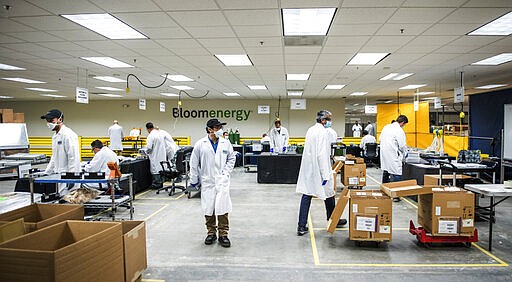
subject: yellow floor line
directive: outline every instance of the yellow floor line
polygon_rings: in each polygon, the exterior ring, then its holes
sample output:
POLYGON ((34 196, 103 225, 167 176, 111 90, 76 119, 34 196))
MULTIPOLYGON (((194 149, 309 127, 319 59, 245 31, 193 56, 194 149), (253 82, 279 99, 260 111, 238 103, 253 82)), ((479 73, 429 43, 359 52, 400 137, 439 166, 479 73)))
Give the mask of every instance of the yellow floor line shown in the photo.
POLYGON ((134 206, 140 206, 138 205, 145 206, 160 206, 165 205, 164 203, 160 203, 150 202, 146 203, 136 202, 135 201, 134 206))
POLYGON ((308 225, 311 230, 310 235, 311 244, 312 248, 313 256, 315 265, 319 265, 320 264, 319 260, 318 251, 316 244, 316 241, 314 233, 314 228, 312 222, 311 216, 312 215, 308 214, 308 225))
POLYGON ((145 282, 165 282, 165 280, 155 279, 143 279, 140 281, 145 282))
POLYGON ((135 198, 139 197, 146 194, 147 193, 153 190, 147 190, 145 191, 144 191, 140 193, 135 195, 135 198))
POLYGON ((153 213, 144 219, 144 221, 147 221, 154 216, 169 206, 169 204, 165 204, 164 206, 153 213))
POLYGON ((500 265, 505 266, 510 266, 502 260, 497 257, 477 244, 476 243, 472 243, 473 247, 474 246, 482 252, 490 257, 496 261, 500 263, 500 265))
POLYGON ((371 176, 367 174, 366 177, 377 183, 377 185, 381 185, 382 183, 376 179, 371 176))
POLYGON ((417 209, 418 207, 417 205, 413 203, 409 200, 403 197, 400 197, 400 198, 410 205, 417 209))

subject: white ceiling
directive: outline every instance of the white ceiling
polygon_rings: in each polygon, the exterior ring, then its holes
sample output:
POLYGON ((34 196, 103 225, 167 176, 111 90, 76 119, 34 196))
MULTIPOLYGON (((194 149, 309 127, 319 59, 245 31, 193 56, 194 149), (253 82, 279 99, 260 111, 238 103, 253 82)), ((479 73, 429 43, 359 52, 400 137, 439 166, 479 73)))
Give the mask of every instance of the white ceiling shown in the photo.
MULTIPOLYGON (((470 66, 473 62, 505 52, 512 52, 512 36, 466 36, 468 32, 512 10, 512 1, 508 0, 318 0, 91 0, 0 0, 0 63, 26 68, 26 71, 0 71, 0 77, 20 77, 44 81, 46 84, 29 85, 0 79, 0 95, 11 96, 16 100, 48 100, 37 92, 23 89, 27 87, 39 87, 59 90, 58 94, 74 100, 75 86, 87 87, 92 94, 90 99, 109 99, 93 94, 105 91, 94 88, 100 86, 125 87, 124 83, 108 83, 93 79, 92 75, 109 75, 124 78, 131 72, 148 85, 161 84, 163 73, 180 74, 193 78, 195 82, 178 82, 168 81, 159 89, 143 89, 135 79, 130 79, 131 92, 122 99, 136 99, 142 96, 152 99, 174 99, 161 96, 160 92, 178 93, 172 85, 188 85, 196 89, 187 92, 197 97, 210 90, 209 98, 233 98, 224 96, 222 92, 239 92, 241 97, 235 99, 273 99, 286 96, 286 89, 304 89, 303 98, 342 98, 355 91, 370 92, 362 98, 350 98, 352 102, 366 98, 372 101, 395 98, 399 87, 409 84, 428 84, 420 91, 434 91, 433 96, 453 97, 452 89, 460 84, 460 71, 464 71, 466 93, 483 92, 473 87, 489 84, 512 84, 512 63, 495 66, 470 66), (334 7, 338 9, 323 46, 299 47, 283 46, 281 8, 302 8, 306 7, 334 7), (110 40, 59 16, 63 14, 109 12, 150 38, 141 40, 110 40), (375 66, 346 66, 347 62, 358 52, 391 52, 389 56, 375 66), (86 56, 110 56, 135 66, 130 69, 112 69, 79 59, 86 56), (213 54, 247 54, 255 66, 246 67, 225 67, 213 54), (378 81, 391 72, 414 72, 414 75, 401 81, 378 81), (285 73, 311 73, 309 81, 285 81, 285 73), (323 90, 327 84, 347 84, 342 90, 323 90), (268 90, 250 90, 246 85, 266 85, 268 90)), ((400 90, 400 96, 412 97, 415 90, 400 90)))

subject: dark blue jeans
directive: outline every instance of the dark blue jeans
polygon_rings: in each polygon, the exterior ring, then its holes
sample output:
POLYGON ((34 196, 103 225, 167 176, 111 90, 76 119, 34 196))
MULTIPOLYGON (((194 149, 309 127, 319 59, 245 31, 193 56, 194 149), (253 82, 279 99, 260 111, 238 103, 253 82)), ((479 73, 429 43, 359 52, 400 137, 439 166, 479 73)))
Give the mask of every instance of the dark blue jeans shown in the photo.
MULTIPOLYGON (((305 227, 307 223, 307 219, 310 207, 312 196, 303 194, 301 198, 300 204, 299 215, 299 219, 298 226, 301 227, 305 227)), ((327 221, 330 218, 335 206, 335 200, 334 195, 333 197, 327 198, 324 202, 326 210, 327 221)))
POLYGON ((400 175, 390 174, 388 171, 384 170, 383 172, 382 183, 396 182, 401 181, 402 181, 402 175, 400 175))

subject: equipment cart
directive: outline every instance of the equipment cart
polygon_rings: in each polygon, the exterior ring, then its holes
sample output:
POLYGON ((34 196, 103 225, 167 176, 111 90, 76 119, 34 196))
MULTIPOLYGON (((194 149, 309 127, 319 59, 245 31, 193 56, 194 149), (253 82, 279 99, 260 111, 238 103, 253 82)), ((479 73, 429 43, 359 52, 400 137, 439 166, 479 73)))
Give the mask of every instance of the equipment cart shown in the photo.
POLYGON ((415 235, 419 242, 424 246, 429 246, 433 243, 463 243, 467 247, 471 247, 471 242, 478 242, 478 231, 476 227, 472 236, 433 236, 427 233, 427 232, 424 228, 420 226, 416 227, 415 226, 412 220, 410 220, 410 224, 409 231, 412 235, 415 235))

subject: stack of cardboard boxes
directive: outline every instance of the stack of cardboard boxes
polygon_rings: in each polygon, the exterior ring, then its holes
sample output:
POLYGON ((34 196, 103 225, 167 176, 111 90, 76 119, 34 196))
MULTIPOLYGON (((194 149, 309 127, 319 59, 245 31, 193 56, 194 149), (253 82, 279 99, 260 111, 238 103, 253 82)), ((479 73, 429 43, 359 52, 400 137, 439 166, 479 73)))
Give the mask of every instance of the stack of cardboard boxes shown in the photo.
POLYGON ((341 179, 343 184, 348 187, 359 187, 366 186, 366 165, 363 158, 357 158, 349 154, 347 154, 344 161, 344 165, 341 171, 341 179))
POLYGON ((0 123, 24 123, 24 113, 14 113, 14 110, 12 109, 0 109, 0 123))
POLYGON ((0 215, 0 238, 6 238, 6 241, 0 244, 0 281, 137 281, 147 266, 145 225, 144 221, 96 222, 82 221, 84 212, 82 205, 65 205, 35 204, 30 206, 8 212, 0 215))

